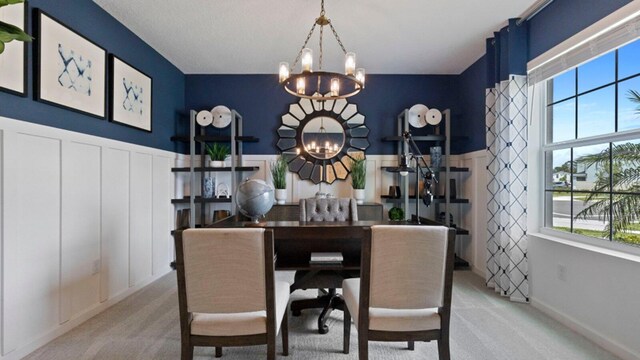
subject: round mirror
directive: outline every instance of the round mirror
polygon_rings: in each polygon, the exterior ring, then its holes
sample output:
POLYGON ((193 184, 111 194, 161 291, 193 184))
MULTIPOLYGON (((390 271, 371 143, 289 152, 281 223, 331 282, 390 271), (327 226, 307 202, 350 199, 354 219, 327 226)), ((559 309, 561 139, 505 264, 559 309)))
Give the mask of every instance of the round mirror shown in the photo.
POLYGON ((298 103, 290 104, 287 112, 282 117, 281 126, 277 129, 278 137, 277 146, 289 164, 289 170, 298 174, 301 180, 309 180, 316 184, 323 183, 332 183, 337 180, 346 180, 350 172, 348 163, 353 154, 357 153, 363 156, 365 151, 369 146, 368 138, 369 130, 365 124, 365 117, 358 112, 357 105, 348 103, 345 99, 320 101, 312 101, 308 99, 301 99, 298 103))
POLYGON ((323 160, 330 159, 340 153, 345 143, 345 133, 340 123, 333 118, 320 116, 313 119, 306 123, 302 131, 302 144, 306 152, 314 158, 323 160))

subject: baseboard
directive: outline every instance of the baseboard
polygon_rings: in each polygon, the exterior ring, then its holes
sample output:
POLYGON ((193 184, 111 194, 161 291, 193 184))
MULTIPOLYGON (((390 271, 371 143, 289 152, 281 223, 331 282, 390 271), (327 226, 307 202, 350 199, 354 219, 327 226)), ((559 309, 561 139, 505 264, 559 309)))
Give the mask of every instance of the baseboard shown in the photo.
POLYGON ((0 360, 18 360, 24 357, 62 335, 66 333, 116 304, 159 279, 169 273, 172 269, 168 269, 166 272, 152 277, 146 280, 141 283, 126 290, 108 300, 98 304, 52 330, 46 333, 33 341, 22 347, 14 350, 4 356, 0 356, 0 360))
POLYGON ((484 279, 486 279, 486 275, 484 270, 477 267, 472 264, 471 267, 472 272, 484 279))
POLYGON ((576 332, 584 336, 603 348, 624 360, 635 360, 640 359, 640 353, 637 353, 623 345, 609 338, 605 335, 580 322, 573 318, 564 314, 553 307, 533 297, 531 299, 531 305, 576 332))

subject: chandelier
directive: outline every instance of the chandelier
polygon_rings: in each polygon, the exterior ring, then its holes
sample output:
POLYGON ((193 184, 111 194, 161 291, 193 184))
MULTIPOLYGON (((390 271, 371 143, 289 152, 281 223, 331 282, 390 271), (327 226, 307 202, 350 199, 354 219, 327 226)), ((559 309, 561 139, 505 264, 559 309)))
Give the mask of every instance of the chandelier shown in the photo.
POLYGON ((320 101, 342 99, 356 95, 364 88, 365 80, 365 70, 361 68, 356 69, 356 55, 352 52, 347 52, 330 20, 325 15, 324 0, 321 0, 321 9, 320 16, 315 21, 291 68, 287 62, 281 62, 279 66, 279 82, 289 94, 302 98, 320 101), (345 56, 345 72, 341 73, 323 71, 323 28, 328 25, 345 56), (319 64, 318 71, 314 71, 312 67, 313 61, 313 52, 307 45, 318 25, 319 27, 319 64), (296 67, 299 61, 302 69, 300 73, 293 73, 292 69, 296 67))
POLYGON ((341 148, 339 144, 331 141, 330 137, 326 130, 324 126, 324 117, 322 117, 320 126, 319 131, 317 138, 313 138, 309 143, 304 144, 305 151, 311 155, 317 158, 324 159, 328 159, 334 156, 341 148))

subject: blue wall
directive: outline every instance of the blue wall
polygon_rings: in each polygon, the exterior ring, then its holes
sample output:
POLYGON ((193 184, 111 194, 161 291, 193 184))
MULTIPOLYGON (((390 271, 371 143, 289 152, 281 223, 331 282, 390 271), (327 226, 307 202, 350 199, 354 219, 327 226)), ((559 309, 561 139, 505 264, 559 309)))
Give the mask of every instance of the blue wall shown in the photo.
POLYGON ((486 147, 485 128, 485 85, 487 76, 486 67, 486 57, 484 55, 459 76, 458 95, 461 115, 460 120, 460 131, 458 134, 466 137, 467 139, 456 146, 458 153, 465 153, 480 150, 486 147))
MULTIPOLYGON (((185 75, 144 42, 92 1, 88 0, 29 0, 30 8, 40 8, 63 23, 153 78, 153 112, 152 133, 138 130, 34 101, 33 92, 32 49, 29 45, 28 97, 24 98, 0 92, 0 115, 16 119, 69 130, 176 152, 178 146, 169 140, 175 134, 178 115, 185 110, 184 101, 185 75)), ((31 10, 29 16, 29 24, 33 24, 31 10)))
MULTIPOLYGON (((244 118, 244 134, 260 137, 260 143, 246 143, 244 150, 247 154, 277 154, 277 136, 276 131, 281 122, 281 116, 286 113, 290 104, 297 100, 286 93, 280 86, 276 75, 187 75, 186 80, 186 108, 198 110, 209 109, 217 105, 225 105, 238 111, 244 118)), ((451 108, 455 114, 457 107, 457 76, 409 75, 367 75, 367 88, 349 101, 358 105, 359 110, 366 118, 365 122, 370 130, 369 140, 372 146, 367 150, 367 154, 395 154, 395 144, 380 142, 382 137, 396 135, 396 117, 404 109, 418 103, 440 109, 451 108)))

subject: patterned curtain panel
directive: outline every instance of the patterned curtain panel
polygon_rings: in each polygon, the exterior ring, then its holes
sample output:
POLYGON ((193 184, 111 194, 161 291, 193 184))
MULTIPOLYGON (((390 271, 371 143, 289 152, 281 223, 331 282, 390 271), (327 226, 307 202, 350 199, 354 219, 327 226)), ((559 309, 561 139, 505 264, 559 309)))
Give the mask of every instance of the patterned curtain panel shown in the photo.
POLYGON ((527 239, 526 231, 527 219, 527 85, 526 75, 512 75, 509 80, 502 81, 494 88, 486 90, 486 116, 489 182, 488 187, 488 228, 487 285, 493 288, 503 296, 508 296, 511 300, 528 302, 529 296, 528 280, 527 239))

